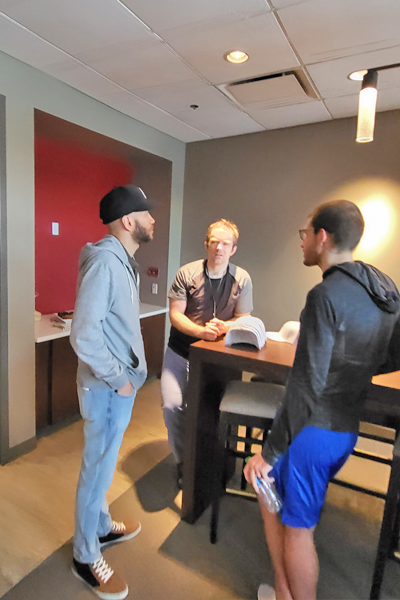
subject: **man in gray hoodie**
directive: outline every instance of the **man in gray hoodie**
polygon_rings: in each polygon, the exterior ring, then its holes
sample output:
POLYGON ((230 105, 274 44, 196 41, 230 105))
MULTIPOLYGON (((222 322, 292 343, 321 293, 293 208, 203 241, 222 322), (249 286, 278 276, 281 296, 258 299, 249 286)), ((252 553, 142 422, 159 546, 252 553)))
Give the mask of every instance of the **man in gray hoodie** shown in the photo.
POLYGON ((147 198, 141 189, 132 185, 115 187, 100 201, 100 218, 108 228, 108 235, 95 244, 89 243, 82 249, 80 257, 77 296, 71 332, 71 343, 78 357, 78 370, 77 379, 80 408, 84 423, 84 449, 76 497, 73 573, 84 582, 101 598, 120 600, 128 595, 128 585, 108 566, 100 551, 111 544, 131 539, 140 532, 141 527, 139 522, 116 523, 111 518, 106 500, 106 492, 111 484, 123 435, 130 421, 135 395, 146 379, 147 371, 139 314, 139 275, 134 255, 140 244, 152 240, 155 221, 150 214, 147 198))

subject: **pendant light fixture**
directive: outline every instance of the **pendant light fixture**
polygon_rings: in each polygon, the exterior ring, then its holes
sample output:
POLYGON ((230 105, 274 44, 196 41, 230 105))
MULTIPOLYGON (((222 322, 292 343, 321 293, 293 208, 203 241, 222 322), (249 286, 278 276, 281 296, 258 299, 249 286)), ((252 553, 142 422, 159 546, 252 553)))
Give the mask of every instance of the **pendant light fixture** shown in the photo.
POLYGON ((353 72, 348 76, 350 80, 358 81, 362 81, 362 83, 359 100, 359 105, 357 129, 356 142, 363 143, 373 141, 377 96, 377 91, 378 71, 394 69, 400 67, 400 63, 377 67, 371 69, 353 72))
POLYGON ((360 143, 370 142, 373 141, 375 118, 377 95, 377 87, 378 75, 377 71, 371 69, 363 76, 362 85, 359 98, 359 105, 357 129, 356 141, 360 143))

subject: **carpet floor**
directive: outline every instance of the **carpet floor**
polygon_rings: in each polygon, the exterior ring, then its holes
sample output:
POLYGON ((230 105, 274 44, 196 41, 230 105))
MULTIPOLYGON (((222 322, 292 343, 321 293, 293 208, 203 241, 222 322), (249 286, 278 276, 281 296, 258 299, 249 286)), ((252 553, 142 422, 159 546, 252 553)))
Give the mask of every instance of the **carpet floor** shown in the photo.
MULTIPOLYGON (((141 445, 125 458, 122 468, 132 481, 132 487, 112 504, 112 515, 117 521, 132 516, 141 520, 142 531, 138 537, 125 543, 113 546, 105 551, 106 560, 128 581, 130 600, 256 600, 259 583, 273 583, 271 564, 263 535, 262 520, 256 503, 241 498, 225 497, 221 504, 218 541, 216 545, 209 544, 209 529, 210 509, 192 526, 180 521, 179 510, 176 504, 175 466, 166 441, 156 440, 141 445)), ((380 523, 339 507, 327 501, 316 534, 316 543, 321 565, 318 598, 322 600, 368 599, 380 523)), ((3 596, 4 600, 87 600, 96 596, 71 574, 72 540, 60 548, 3 596)), ((398 600, 400 596, 400 565, 388 560, 381 596, 382 600, 398 600)))

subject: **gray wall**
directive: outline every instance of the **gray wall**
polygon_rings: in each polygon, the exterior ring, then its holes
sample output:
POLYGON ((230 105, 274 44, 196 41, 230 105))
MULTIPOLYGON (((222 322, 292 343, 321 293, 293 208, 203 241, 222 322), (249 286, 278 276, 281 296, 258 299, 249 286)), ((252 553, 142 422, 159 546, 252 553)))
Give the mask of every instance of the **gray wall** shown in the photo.
POLYGON ((7 227, 6 194, 6 170, 5 151, 6 143, 5 120, 5 97, 0 95, 0 459, 7 451, 9 446, 8 425, 8 308, 7 285, 7 227))
POLYGON ((155 233, 153 241, 148 244, 142 244, 135 255, 140 267, 140 297, 142 302, 163 306, 166 306, 169 234, 171 195, 171 185, 172 163, 158 157, 150 157, 147 153, 146 158, 135 161, 134 165, 136 172, 133 182, 144 190, 152 205, 151 213, 155 220, 155 233), (158 267, 158 278, 147 276, 148 267, 158 267), (158 294, 154 295, 151 290, 152 283, 158 283, 158 294))
POLYGON ((14 456, 29 447, 25 444, 35 438, 35 368, 34 313, 34 109, 38 109, 127 144, 154 154, 172 162, 171 214, 169 255, 168 278, 170 282, 179 264, 180 241, 185 155, 185 144, 146 125, 114 110, 43 73, 0 52, 0 92, 6 99, 6 202, 7 256, 8 262, 7 287, 8 316, 7 321, 8 343, 8 398, 3 399, 8 405, 9 447, 15 451, 8 456, 14 456))
POLYGON ((230 219, 237 223, 240 231, 239 247, 233 262, 247 269, 252 276, 255 290, 255 309, 253 314, 263 319, 267 328, 277 330, 286 320, 297 320, 308 290, 321 279, 319 268, 307 268, 303 266, 298 229, 303 227, 313 207, 326 200, 343 197, 361 204, 367 197, 383 196, 393 210, 391 231, 386 237, 386 243, 377 250, 361 250, 356 257, 371 262, 391 275, 400 287, 399 234, 400 216, 400 111, 377 114, 375 142, 367 144, 355 144, 356 119, 346 119, 236 137, 188 144, 186 156, 181 264, 203 256, 202 246, 206 229, 209 223, 222 217, 230 219))

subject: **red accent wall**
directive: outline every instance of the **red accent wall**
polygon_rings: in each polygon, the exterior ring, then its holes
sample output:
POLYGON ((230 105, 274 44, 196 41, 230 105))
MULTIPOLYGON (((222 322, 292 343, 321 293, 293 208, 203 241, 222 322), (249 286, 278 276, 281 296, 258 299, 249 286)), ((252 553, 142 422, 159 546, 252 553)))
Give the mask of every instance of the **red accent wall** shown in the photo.
POLYGON ((43 314, 74 309, 79 254, 82 247, 88 242, 94 242, 102 238, 106 233, 106 228, 99 219, 99 200, 115 186, 128 184, 133 180, 134 167, 127 162, 98 155, 90 151, 61 141, 37 138, 35 142, 35 257, 36 279, 36 309, 43 314), (52 222, 59 222, 59 236, 52 236, 52 222))

